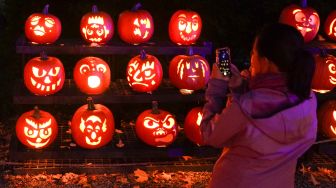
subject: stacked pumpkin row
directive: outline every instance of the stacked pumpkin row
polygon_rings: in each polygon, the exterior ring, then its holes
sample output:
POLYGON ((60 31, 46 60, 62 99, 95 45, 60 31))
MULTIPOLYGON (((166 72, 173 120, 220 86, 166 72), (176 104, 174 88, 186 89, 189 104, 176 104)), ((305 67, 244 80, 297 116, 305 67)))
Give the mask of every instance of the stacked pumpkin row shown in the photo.
MULTIPOLYGON (((71 132, 74 142, 82 148, 91 149, 96 149, 105 146, 112 140, 115 129, 114 117, 111 111, 106 106, 99 104, 94 104, 91 97, 88 97, 88 104, 84 105, 77 109, 72 118, 71 125, 71 132)), ((152 108, 144 111, 138 115, 135 126, 136 134, 140 140, 151 146, 158 147, 166 147, 174 142, 178 134, 178 125, 173 115, 169 112, 159 109, 157 102, 153 101, 152 108)), ((50 113, 41 110, 35 107, 35 109, 22 114, 17 121, 16 126, 16 134, 20 142, 29 148, 38 149, 46 148, 53 143, 57 136, 58 132, 58 126, 56 120, 50 113)), ((195 107, 186 116, 184 124, 184 129, 186 137, 191 141, 198 145, 202 145, 202 141, 199 127, 202 117, 201 107, 195 107)))
MULTIPOLYGON (((148 11, 140 9, 141 7, 140 3, 137 3, 132 10, 127 10, 120 13, 118 21, 118 32, 120 37, 124 42, 135 45, 149 41, 154 32, 154 24, 152 16, 148 11)), ((46 5, 42 13, 35 13, 29 16, 25 24, 25 35, 33 44, 48 44, 53 43, 60 37, 62 28, 61 21, 55 16, 48 13, 49 5, 46 5)), ((108 13, 99 10, 95 4, 92 8, 92 12, 85 14, 82 18, 80 24, 80 32, 83 39, 89 43, 98 45, 105 44, 111 39, 114 33, 114 24, 112 18, 108 13)), ((177 10, 172 16, 169 23, 169 36, 171 41, 179 45, 189 45, 195 43, 200 36, 202 25, 201 17, 196 12, 189 10, 177 10)))

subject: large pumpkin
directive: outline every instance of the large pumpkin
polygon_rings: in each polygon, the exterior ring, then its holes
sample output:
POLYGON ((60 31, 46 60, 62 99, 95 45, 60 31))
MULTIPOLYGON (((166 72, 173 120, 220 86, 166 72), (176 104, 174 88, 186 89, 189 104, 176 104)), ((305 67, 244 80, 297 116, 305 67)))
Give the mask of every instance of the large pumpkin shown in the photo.
POLYGON ((317 92, 321 93, 325 93, 328 92, 333 89, 336 85, 336 59, 334 55, 328 54, 324 51, 320 53, 314 55, 316 66, 312 82, 312 89, 317 92))
POLYGON ((111 75, 109 66, 108 65, 104 60, 97 57, 85 57, 77 62, 76 64, 73 72, 74 80, 77 86, 83 93, 90 94, 100 94, 104 92, 105 90, 109 88, 111 75))
POLYGON ((321 108, 320 106, 317 112, 318 118, 318 126, 320 131, 325 135, 330 138, 336 138, 336 100, 330 100, 322 104, 321 108))
POLYGON ((176 121, 172 114, 164 110, 158 109, 158 105, 156 101, 153 101, 152 108, 144 111, 137 117, 136 124, 136 133, 139 138, 145 143, 151 146, 160 147, 165 147, 173 143, 178 133, 176 121))
POLYGON ((331 12, 327 17, 324 24, 324 31, 327 36, 331 39, 335 41, 336 39, 336 10, 335 10, 331 12))
POLYGON ((34 110, 29 111, 22 114, 18 119, 16 123, 16 133, 17 137, 21 143, 30 148, 36 149, 40 149, 48 147, 56 139, 58 132, 58 128, 57 123, 54 117, 49 113, 38 109, 38 107, 35 107, 34 110))
POLYGON ((42 52, 40 57, 36 57, 29 60, 26 64, 24 68, 24 82, 29 91, 36 95, 48 95, 53 94, 57 92, 62 89, 64 82, 65 78, 65 74, 63 64, 59 59, 55 57, 51 57, 42 52))
POLYGON ((200 125, 202 120, 203 113, 202 111, 202 107, 193 107, 188 113, 185 119, 184 124, 184 131, 187 138, 194 143, 198 145, 203 145, 203 142, 200 129, 200 125))
POLYGON ((283 9, 280 16, 279 21, 281 23, 287 24, 292 26, 299 30, 303 36, 305 42, 308 42, 314 39, 318 32, 320 24, 320 19, 318 14, 316 10, 312 8, 307 6, 307 0, 301 0, 301 6, 300 6, 293 4, 288 6, 283 9))
POLYGON ((47 44, 54 43, 59 37, 61 33, 62 28, 60 20, 55 16, 51 14, 48 13, 49 4, 48 6, 47 4, 44 8, 42 13, 34 13, 28 17, 25 23, 25 34, 28 39, 33 43, 40 44, 47 44))
POLYGON ((194 44, 200 36, 202 28, 202 21, 200 16, 197 12, 190 10, 177 10, 172 16, 169 23, 169 28, 168 28, 171 41, 179 45, 187 45, 194 44))
POLYGON ((84 105, 77 109, 72 119, 71 124, 71 130, 72 136, 76 144, 84 148, 90 149, 94 149, 102 147, 109 143, 112 139, 114 131, 114 120, 112 112, 105 106, 100 104, 94 104, 92 98, 89 96, 87 100, 88 104, 84 105))
POLYGON ((178 55, 173 58, 170 62, 169 67, 169 76, 171 83, 175 86, 180 89, 181 93, 185 94, 189 94, 196 90, 203 89, 207 83, 209 79, 210 75, 210 70, 209 65, 206 59, 199 55, 193 55, 191 47, 188 55, 178 55))
POLYGON ((141 4, 139 3, 137 4, 136 4, 132 10, 126 10, 121 13, 120 13, 118 21, 118 32, 121 39, 126 42, 135 45, 146 42, 151 38, 154 32, 154 24, 153 19, 151 15, 148 11, 144 10, 140 10, 141 4))
POLYGON ((80 31, 82 36, 87 42, 91 43, 104 44, 108 42, 112 37, 114 33, 114 26, 113 21, 109 14, 106 14, 108 13, 102 11, 98 11, 97 5, 93 5, 92 8, 92 12, 90 12, 84 15, 81 20, 80 25, 80 31))
POLYGON ((141 54, 132 58, 128 63, 126 73, 128 82, 131 88, 136 91, 141 92, 151 92, 159 87, 160 84, 163 76, 162 67, 158 59, 154 56, 145 53, 145 51, 141 51, 141 54))

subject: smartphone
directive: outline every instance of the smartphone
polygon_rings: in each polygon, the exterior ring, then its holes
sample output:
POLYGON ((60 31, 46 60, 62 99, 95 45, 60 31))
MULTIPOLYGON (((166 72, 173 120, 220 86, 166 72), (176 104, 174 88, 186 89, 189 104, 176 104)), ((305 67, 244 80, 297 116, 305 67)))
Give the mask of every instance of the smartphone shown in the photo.
POLYGON ((231 61, 230 48, 226 47, 222 47, 224 48, 217 48, 216 51, 216 63, 219 69, 225 78, 226 77, 231 77, 232 75, 232 73, 230 67, 231 61))

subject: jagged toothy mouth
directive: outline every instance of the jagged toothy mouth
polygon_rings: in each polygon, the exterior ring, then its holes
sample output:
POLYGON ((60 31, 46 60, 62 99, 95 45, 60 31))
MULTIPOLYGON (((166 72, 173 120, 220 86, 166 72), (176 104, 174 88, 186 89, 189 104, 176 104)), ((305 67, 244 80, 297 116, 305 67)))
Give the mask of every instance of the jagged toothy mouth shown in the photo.
POLYGON ((42 142, 38 143, 34 143, 28 140, 27 141, 30 145, 35 147, 36 148, 40 148, 45 146, 49 143, 50 139, 49 138, 46 142, 40 143, 42 142))
POLYGON ((55 91, 56 89, 56 87, 60 86, 62 79, 60 78, 56 83, 56 84, 49 85, 45 85, 40 83, 37 83, 31 76, 31 82, 34 87, 42 91, 47 91, 47 92, 51 91, 55 91))
POLYGON ((190 41, 195 39, 196 38, 196 34, 194 34, 189 37, 185 36, 182 31, 181 33, 180 31, 180 36, 182 39, 182 40, 186 41, 190 41))
POLYGON ((87 144, 95 146, 96 145, 100 144, 101 140, 101 136, 97 138, 99 139, 95 142, 93 141, 91 141, 89 140, 91 139, 86 136, 85 139, 87 144))

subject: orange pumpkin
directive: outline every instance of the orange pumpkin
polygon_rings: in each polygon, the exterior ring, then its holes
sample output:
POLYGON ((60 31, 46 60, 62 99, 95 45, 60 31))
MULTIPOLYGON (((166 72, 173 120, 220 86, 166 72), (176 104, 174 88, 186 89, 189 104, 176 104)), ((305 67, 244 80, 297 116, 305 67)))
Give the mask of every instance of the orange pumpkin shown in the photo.
POLYGON ((330 138, 336 138, 336 100, 331 100, 322 104, 319 108, 317 112, 318 122, 318 126, 321 132, 325 135, 330 138))
POLYGON ((317 92, 321 93, 325 93, 328 92, 333 89, 336 85, 336 57, 323 51, 324 52, 320 53, 314 55, 316 66, 312 82, 312 89, 317 92))
POLYGON ((325 21, 324 27, 324 31, 327 36, 331 39, 335 41, 336 39, 336 10, 335 10, 331 12, 327 17, 325 21))
POLYGON ((184 131, 187 138, 194 143, 198 145, 203 145, 203 142, 200 129, 200 126, 203 114, 202 109, 202 107, 195 107, 190 110, 187 115, 184 122, 184 131))

